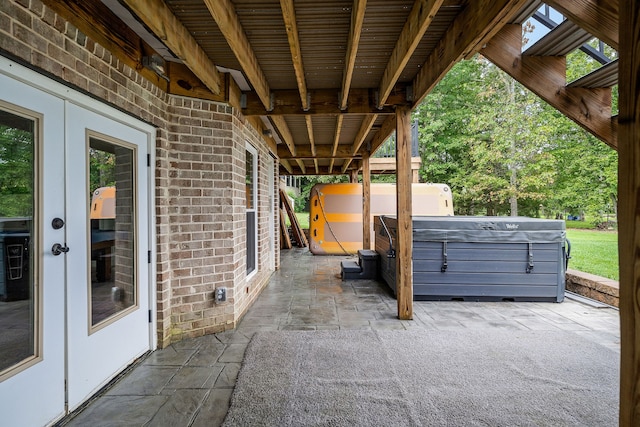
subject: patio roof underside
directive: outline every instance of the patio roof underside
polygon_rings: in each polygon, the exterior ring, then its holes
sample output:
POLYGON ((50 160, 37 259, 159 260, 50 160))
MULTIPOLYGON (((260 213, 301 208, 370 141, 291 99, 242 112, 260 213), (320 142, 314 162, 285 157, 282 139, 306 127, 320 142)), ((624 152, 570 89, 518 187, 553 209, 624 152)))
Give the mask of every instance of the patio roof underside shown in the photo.
POLYGON ((137 70, 143 68, 143 57, 156 53, 168 62, 160 64, 168 81, 146 70, 150 78, 169 93, 223 101, 241 110, 263 134, 280 160, 282 175, 342 174, 360 170, 363 157, 371 156, 395 129, 394 109, 399 106, 415 107, 457 61, 479 52, 559 110, 612 147, 617 147, 617 119, 611 115, 611 87, 617 83, 617 60, 583 82, 566 83, 565 56, 594 36, 618 50, 618 1, 546 2, 567 17, 565 33, 548 34, 532 55, 521 51, 522 24, 544 4, 538 0, 324 0, 112 0, 80 2, 48 0, 44 1, 96 40, 119 50, 137 70))

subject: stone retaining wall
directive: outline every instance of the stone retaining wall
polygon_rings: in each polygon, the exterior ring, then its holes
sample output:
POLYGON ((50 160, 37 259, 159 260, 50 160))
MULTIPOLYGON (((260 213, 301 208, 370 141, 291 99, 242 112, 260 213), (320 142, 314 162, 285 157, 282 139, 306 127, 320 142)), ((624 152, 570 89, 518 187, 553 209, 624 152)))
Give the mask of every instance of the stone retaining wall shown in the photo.
POLYGON ((566 290, 616 307, 619 307, 619 282, 599 276, 570 269, 566 270, 566 290))

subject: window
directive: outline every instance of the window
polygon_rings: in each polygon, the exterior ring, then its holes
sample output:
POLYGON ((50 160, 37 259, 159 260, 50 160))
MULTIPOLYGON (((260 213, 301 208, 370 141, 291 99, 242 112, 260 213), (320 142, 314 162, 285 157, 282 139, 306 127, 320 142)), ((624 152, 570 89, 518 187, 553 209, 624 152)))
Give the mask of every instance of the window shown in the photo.
POLYGON ((245 180, 246 198, 246 255, 247 275, 253 273, 257 267, 257 152, 255 148, 247 143, 246 148, 246 176, 245 180))

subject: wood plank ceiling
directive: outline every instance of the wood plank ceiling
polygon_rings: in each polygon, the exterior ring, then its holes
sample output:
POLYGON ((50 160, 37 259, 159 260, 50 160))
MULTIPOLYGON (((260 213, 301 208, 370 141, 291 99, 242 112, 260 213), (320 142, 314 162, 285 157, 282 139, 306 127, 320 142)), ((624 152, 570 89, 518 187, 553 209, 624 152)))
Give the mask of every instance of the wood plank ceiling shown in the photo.
POLYGON ((615 149, 617 122, 611 111, 611 87, 617 83, 617 61, 598 74, 567 85, 564 56, 594 36, 618 49, 618 1, 582 0, 578 2, 547 1, 570 20, 529 52, 522 53, 522 24, 543 4, 538 0, 114 0, 75 2, 71 0, 47 0, 43 1, 100 42, 121 47, 123 54, 140 69, 143 56, 157 50, 168 61, 165 68, 169 81, 157 80, 170 93, 224 101, 239 109, 263 133, 281 161, 281 174, 338 174, 360 169, 363 157, 370 156, 395 129, 395 108, 416 106, 456 62, 480 52, 535 93, 615 149), (142 26, 130 29, 146 41, 137 45, 117 22, 127 9, 142 26), (102 31, 78 18, 98 13, 111 16, 102 31), (147 47, 145 31, 156 37, 147 47))

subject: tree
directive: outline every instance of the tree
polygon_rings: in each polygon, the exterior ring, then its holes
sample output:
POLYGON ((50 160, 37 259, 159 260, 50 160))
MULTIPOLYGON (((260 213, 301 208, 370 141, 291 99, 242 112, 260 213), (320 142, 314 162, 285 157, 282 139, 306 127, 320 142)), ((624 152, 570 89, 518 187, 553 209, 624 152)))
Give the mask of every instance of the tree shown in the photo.
POLYGON ((5 125, 0 125, 0 217, 27 217, 33 215, 34 178, 33 174, 34 154, 34 134, 32 130, 21 129, 5 125))

